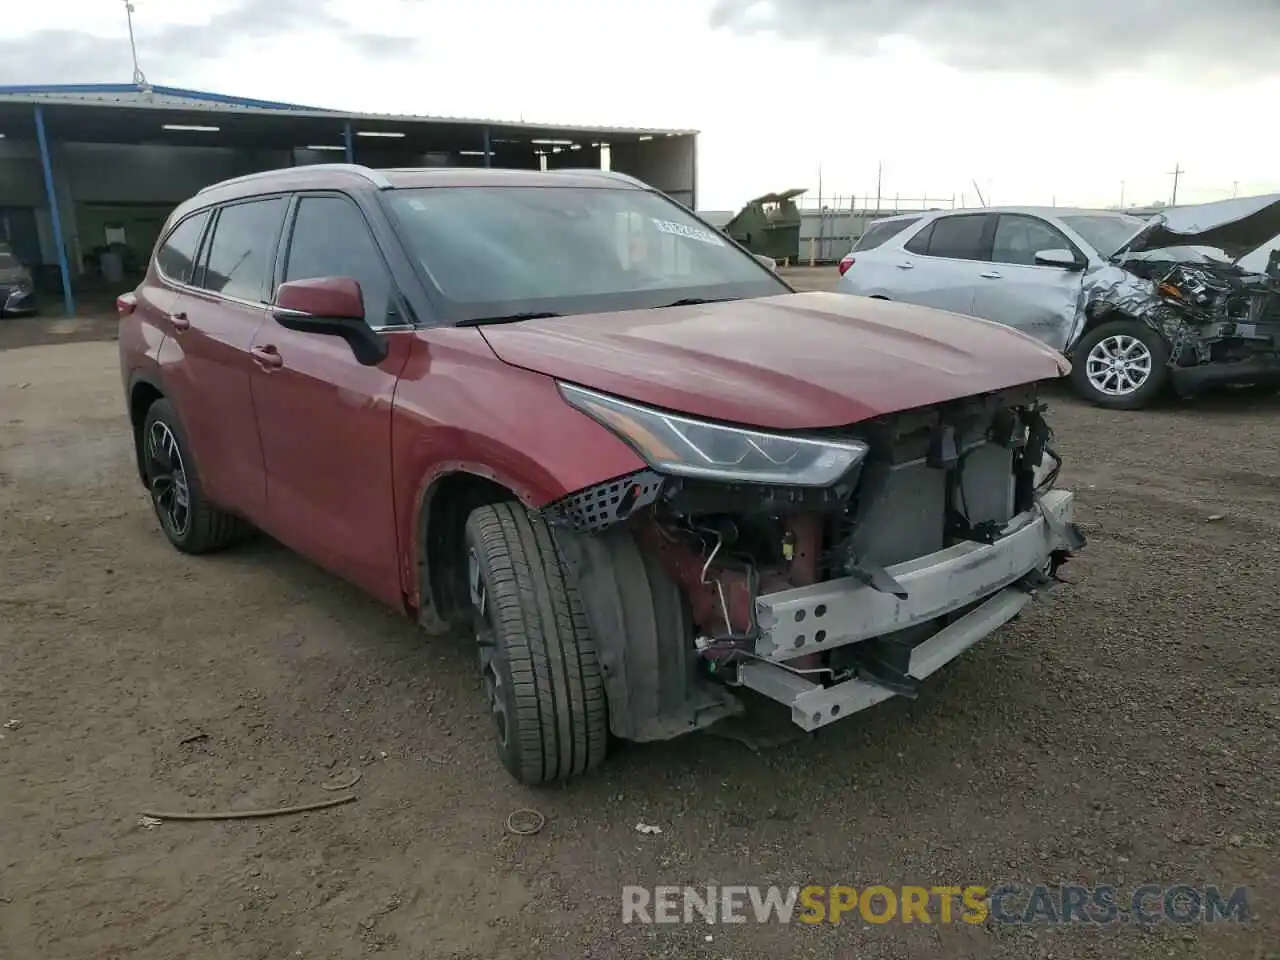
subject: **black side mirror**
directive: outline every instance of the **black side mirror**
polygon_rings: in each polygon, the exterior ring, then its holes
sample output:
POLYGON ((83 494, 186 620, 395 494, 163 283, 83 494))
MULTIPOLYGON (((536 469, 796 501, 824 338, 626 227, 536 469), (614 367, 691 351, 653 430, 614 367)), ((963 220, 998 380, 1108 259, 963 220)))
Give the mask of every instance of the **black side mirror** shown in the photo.
POLYGON ((1085 263, 1080 260, 1074 252, 1068 249, 1047 249, 1038 251, 1034 255, 1034 264, 1041 266, 1055 267, 1071 271, 1084 270, 1085 263))
POLYGON ((282 326, 299 332, 336 336, 346 340, 359 364, 373 367, 387 357, 388 348, 384 338, 369 327, 365 320, 362 291, 357 280, 339 277, 297 280, 284 283, 278 288, 272 317, 282 326))

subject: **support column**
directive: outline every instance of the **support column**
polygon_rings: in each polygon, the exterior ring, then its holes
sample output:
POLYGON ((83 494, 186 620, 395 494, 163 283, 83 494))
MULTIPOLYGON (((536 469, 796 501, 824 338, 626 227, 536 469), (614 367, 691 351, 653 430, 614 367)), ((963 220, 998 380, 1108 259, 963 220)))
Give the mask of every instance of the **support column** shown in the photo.
POLYGON ((344 125, 344 142, 345 162, 350 163, 354 163, 354 141, 352 127, 349 120, 344 125))
POLYGON ((483 132, 484 167, 488 168, 491 167, 491 135, 489 126, 484 126, 483 132))
POLYGON ((69 267, 63 233, 63 227, 58 204, 48 141, 45 128, 42 107, 36 106, 34 110, 36 129, 46 193, 49 206, 61 280, 65 312, 68 317, 74 316, 75 305, 71 285, 69 267))

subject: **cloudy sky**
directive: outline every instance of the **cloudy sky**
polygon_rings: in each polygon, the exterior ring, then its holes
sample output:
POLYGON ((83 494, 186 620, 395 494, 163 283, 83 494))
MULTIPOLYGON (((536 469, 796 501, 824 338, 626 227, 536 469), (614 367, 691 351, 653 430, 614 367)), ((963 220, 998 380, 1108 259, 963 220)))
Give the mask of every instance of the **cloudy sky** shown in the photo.
MULTIPOLYGON (((1125 201, 1143 203, 1169 198, 1174 164, 1184 167, 1178 200, 1189 202, 1280 190, 1268 118, 1280 100, 1280 61, 1273 55, 1280 30, 1280 0, 1079 0, 1057 5, 1038 0, 408 0, 135 0, 139 58, 150 82, 356 110, 700 129, 700 207, 728 209, 761 192, 798 186, 832 195, 874 195, 880 168, 883 196, 976 202, 975 180, 988 202, 1105 205, 1125 201)), ((132 73, 122 0, 45 0, 7 4, 0 50, 0 83, 127 81, 132 73)))

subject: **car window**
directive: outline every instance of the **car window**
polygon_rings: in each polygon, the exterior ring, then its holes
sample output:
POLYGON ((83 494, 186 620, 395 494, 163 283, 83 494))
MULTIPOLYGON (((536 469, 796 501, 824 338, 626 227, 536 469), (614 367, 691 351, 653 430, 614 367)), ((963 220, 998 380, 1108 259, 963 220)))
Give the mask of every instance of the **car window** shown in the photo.
POLYGON ((768 268, 658 192, 630 187, 581 186, 499 186, 396 189, 382 194, 408 250, 427 282, 440 293, 440 313, 452 323, 527 312, 598 313, 658 307, 688 299, 738 299, 782 294, 789 288, 768 268))
POLYGON ((156 263, 162 273, 170 279, 182 283, 192 283, 197 252, 200 240, 209 217, 209 211, 202 211, 184 220, 173 229, 156 253, 156 263))
POLYGON ((1144 225, 1145 220, 1128 215, 1099 213, 1084 215, 1066 215, 1059 218, 1078 234, 1102 256, 1107 257, 1114 253, 1144 225))
POLYGON ((366 320, 373 326, 387 325, 391 301, 391 281, 384 262, 362 214, 354 203, 341 197, 313 196, 300 199, 294 221, 284 275, 286 281, 327 277, 344 277, 356 280, 360 285, 364 302, 366 320))
POLYGON ((995 231, 992 248, 991 261, 999 263, 1034 266, 1036 252, 1053 249, 1074 251, 1074 245, 1059 231, 1043 220, 1032 216, 1001 214, 995 231))
POLYGON ((970 260, 987 260, 984 238, 985 229, 991 218, 987 215, 973 215, 945 216, 936 220, 928 244, 928 256, 970 260))
POLYGON ((907 242, 904 246, 907 251, 921 255, 928 255, 930 242, 932 237, 935 221, 928 224, 911 238, 907 242))
POLYGON ((204 266, 198 285, 211 291, 254 302, 265 302, 274 265, 277 240, 288 201, 283 196, 267 199, 233 204, 222 208, 215 223, 204 266))
POLYGON ((901 233, 908 227, 918 222, 919 217, 872 224, 855 245, 854 251, 859 252, 875 249, 893 237, 901 233))

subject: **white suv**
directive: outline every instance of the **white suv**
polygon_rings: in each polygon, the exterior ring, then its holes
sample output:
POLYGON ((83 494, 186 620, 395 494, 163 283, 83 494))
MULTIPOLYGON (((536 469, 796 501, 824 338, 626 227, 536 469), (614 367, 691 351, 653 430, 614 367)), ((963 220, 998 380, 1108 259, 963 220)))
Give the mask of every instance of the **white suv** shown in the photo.
MULTIPOLYGON (((840 292, 920 304, 974 316, 1012 326, 1076 359, 1095 346, 1080 309, 1085 274, 1106 265, 1109 257, 1145 226, 1145 220, 1114 212, 1027 207, 933 212, 889 218, 875 222, 840 264, 840 292)), ((1123 345, 1136 361, 1124 369, 1127 379, 1119 386, 1083 371, 1072 379, 1082 394, 1106 406, 1135 406, 1163 384, 1164 378, 1157 366, 1159 347, 1128 340, 1123 345)))

